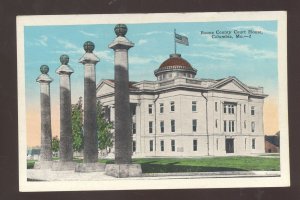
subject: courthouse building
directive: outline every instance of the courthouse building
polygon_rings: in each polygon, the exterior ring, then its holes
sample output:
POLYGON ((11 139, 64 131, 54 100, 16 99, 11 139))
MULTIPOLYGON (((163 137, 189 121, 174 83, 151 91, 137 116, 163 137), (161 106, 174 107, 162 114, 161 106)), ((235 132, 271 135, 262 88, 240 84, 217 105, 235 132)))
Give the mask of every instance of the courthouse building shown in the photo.
MULTIPOLYGON (((264 153, 265 149, 264 135, 263 112, 264 98, 268 96, 263 92, 263 87, 258 87, 248 86, 235 77, 228 77, 216 80, 208 79, 196 78, 197 70, 191 66, 189 62, 182 58, 180 54, 171 54, 169 58, 162 63, 159 68, 154 71, 157 81, 152 81, 130 82, 129 86, 130 90, 130 103, 132 119, 133 156, 139 157, 166 156, 202 156, 209 155, 213 156, 240 155, 246 155, 260 153, 264 153)), ((110 121, 114 121, 114 80, 102 80, 97 86, 97 97, 107 109, 109 114, 107 116, 110 121)))

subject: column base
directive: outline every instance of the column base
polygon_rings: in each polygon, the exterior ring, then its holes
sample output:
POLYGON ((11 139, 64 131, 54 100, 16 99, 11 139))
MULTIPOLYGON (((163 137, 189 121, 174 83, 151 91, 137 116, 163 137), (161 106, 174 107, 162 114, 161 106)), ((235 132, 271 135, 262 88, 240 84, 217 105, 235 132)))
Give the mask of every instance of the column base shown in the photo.
POLYGON ((35 169, 51 169, 53 164, 53 161, 37 161, 36 163, 35 161, 34 168, 35 169))
POLYGON ((95 163, 78 163, 75 168, 75 172, 104 172, 105 168, 105 165, 107 164, 102 163, 98 163, 99 162, 95 163))
POLYGON ((134 177, 139 177, 142 175, 142 171, 141 166, 140 164, 107 164, 105 170, 105 174, 111 176, 119 178, 134 177))
POLYGON ((54 161, 51 169, 54 171, 67 171, 72 170, 74 171, 77 164, 76 162, 70 161, 54 161))

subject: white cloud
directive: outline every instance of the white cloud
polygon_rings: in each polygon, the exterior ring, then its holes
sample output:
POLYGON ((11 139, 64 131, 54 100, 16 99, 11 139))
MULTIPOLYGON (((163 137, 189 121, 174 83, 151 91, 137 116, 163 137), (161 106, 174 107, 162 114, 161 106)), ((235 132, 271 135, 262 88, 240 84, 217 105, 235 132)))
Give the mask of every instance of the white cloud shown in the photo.
POLYGON ((34 42, 27 41, 27 44, 31 46, 42 46, 47 47, 48 45, 48 37, 44 35, 39 36, 37 39, 34 39, 34 42))
POLYGON ((108 62, 113 63, 114 59, 113 56, 113 52, 108 50, 104 50, 106 51, 94 51, 94 54, 98 56, 100 59, 101 60, 108 62))
POLYGON ((276 59, 277 57, 276 53, 272 51, 263 50, 259 49, 252 48, 248 45, 242 44, 238 44, 226 41, 220 41, 217 45, 229 51, 240 53, 243 53, 255 59, 276 59))
POLYGON ((151 62, 153 60, 150 58, 148 58, 136 56, 130 56, 129 59, 129 63, 132 64, 147 64, 151 62))
POLYGON ((175 34, 173 32, 161 31, 150 31, 150 32, 135 34, 138 35, 147 36, 159 34, 165 34, 170 35, 175 34))
POLYGON ((147 57, 143 57, 135 55, 129 57, 129 63, 132 64, 140 64, 138 65, 144 64, 155 63, 159 63, 159 64, 165 60, 166 58, 162 56, 157 56, 147 57))
POLYGON ((196 46, 210 48, 214 48, 218 49, 219 52, 214 52, 214 55, 225 57, 228 55, 227 57, 234 57, 229 55, 234 54, 239 54, 241 53, 253 58, 254 59, 277 59, 277 54, 275 53, 277 52, 260 49, 253 48, 250 46, 246 44, 239 44, 232 42, 231 42, 224 40, 213 39, 209 36, 204 35, 204 39, 205 37, 208 43, 209 41, 209 44, 195 44, 192 46, 196 46), (226 51, 225 55, 224 51, 226 51))
POLYGON ((66 40, 57 39, 57 42, 62 45, 64 45, 64 48, 67 49, 78 49, 80 48, 76 45, 66 40))
POLYGON ((137 46, 142 45, 148 43, 148 40, 142 39, 141 39, 137 42, 137 46))
POLYGON ((74 55, 79 56, 84 54, 84 51, 82 47, 80 47, 73 43, 67 40, 57 39, 59 38, 54 38, 57 43, 59 43, 59 50, 52 51, 55 53, 59 54, 63 54, 74 55))
POLYGON ((214 52, 207 52, 203 53, 194 53, 186 54, 187 56, 196 57, 203 57, 208 58, 214 60, 220 60, 225 61, 229 60, 230 57, 234 57, 235 55, 232 53, 214 52))
POLYGON ((98 38, 98 34, 96 34, 84 31, 80 30, 82 31, 79 31, 80 33, 86 36, 98 38))
POLYGON ((264 34, 273 35, 271 36, 277 37, 277 32, 265 29, 265 28, 258 26, 238 26, 236 27, 231 28, 234 29, 239 29, 237 30, 241 29, 252 30, 256 31, 260 31, 264 34))
MULTIPOLYGON (((57 50, 52 52, 55 53, 60 54, 75 55, 79 59, 85 52, 83 48, 84 47, 80 47, 73 43, 67 40, 57 39, 59 38, 54 38, 59 44, 63 46, 62 49, 63 50, 57 50)), ((94 51, 93 53, 101 59, 99 60, 102 60, 108 62, 113 63, 113 54, 111 51, 107 50, 103 51, 94 51)))

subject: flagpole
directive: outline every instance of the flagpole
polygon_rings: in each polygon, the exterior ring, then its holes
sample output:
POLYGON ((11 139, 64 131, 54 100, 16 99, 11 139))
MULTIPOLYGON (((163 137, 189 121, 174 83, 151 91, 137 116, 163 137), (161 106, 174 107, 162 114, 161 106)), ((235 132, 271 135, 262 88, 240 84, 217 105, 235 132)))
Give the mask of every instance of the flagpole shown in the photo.
POLYGON ((174 29, 174 43, 175 55, 176 53, 176 29, 174 29))

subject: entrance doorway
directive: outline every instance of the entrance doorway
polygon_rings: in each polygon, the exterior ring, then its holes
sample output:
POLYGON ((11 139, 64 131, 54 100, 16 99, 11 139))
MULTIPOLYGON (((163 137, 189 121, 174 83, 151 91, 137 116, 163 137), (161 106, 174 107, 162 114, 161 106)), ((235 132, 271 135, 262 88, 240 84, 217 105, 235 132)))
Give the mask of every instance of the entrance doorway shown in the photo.
POLYGON ((226 153, 234 153, 234 139, 227 139, 225 140, 226 142, 226 153))

